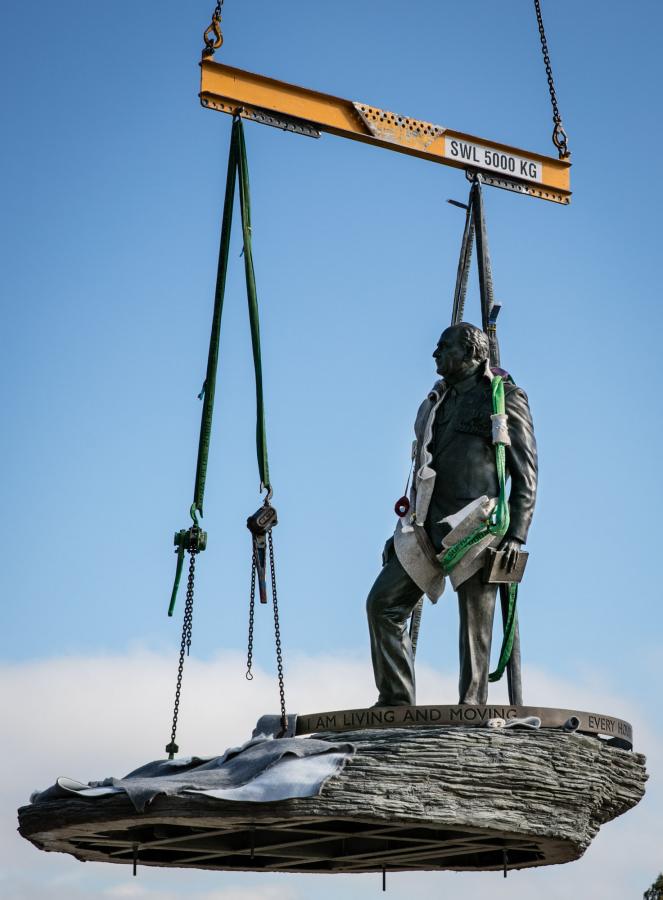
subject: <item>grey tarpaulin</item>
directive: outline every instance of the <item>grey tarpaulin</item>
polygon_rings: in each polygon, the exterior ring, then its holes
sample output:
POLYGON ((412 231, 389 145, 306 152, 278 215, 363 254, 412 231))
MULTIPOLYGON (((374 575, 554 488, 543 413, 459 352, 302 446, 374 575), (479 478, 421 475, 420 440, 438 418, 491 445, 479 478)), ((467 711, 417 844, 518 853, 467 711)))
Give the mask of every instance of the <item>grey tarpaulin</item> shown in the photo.
POLYGON ((222 756, 207 758, 190 757, 150 762, 119 779, 113 778, 85 784, 66 778, 58 778, 56 784, 44 791, 32 793, 31 803, 39 803, 71 796, 93 799, 109 794, 125 792, 139 813, 158 795, 178 795, 194 792, 224 800, 267 802, 318 795, 327 779, 341 771, 347 761, 354 755, 355 747, 349 743, 333 743, 312 738, 285 737, 277 739, 261 730, 267 724, 268 716, 260 720, 252 738, 240 747, 229 749, 222 756))

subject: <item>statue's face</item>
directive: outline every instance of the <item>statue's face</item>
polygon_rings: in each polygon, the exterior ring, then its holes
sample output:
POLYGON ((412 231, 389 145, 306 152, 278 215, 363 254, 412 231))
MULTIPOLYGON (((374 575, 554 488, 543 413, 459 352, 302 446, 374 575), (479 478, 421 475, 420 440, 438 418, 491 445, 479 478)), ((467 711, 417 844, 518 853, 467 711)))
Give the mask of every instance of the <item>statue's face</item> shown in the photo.
POLYGON ((447 329, 442 334, 433 354, 436 364, 437 373, 444 378, 462 373, 472 361, 472 355, 464 343, 461 332, 456 329, 447 329))

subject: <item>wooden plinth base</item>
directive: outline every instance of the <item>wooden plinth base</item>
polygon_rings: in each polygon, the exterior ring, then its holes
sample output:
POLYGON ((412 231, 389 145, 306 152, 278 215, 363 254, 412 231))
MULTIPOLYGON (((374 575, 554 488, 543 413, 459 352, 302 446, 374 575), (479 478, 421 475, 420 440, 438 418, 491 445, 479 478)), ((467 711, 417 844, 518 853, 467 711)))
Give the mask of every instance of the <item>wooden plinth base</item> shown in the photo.
POLYGON ((602 824, 634 807, 644 794, 645 761, 642 755, 609 746, 595 737, 552 731, 529 732, 430 726, 348 732, 343 737, 357 745, 357 753, 341 774, 329 780, 318 797, 259 804, 220 801, 200 795, 156 798, 144 814, 136 813, 126 797, 118 795, 89 800, 53 801, 19 809, 20 833, 40 849, 70 853, 79 859, 131 864, 231 870, 344 873, 429 870, 502 870, 567 862, 581 857, 602 824))

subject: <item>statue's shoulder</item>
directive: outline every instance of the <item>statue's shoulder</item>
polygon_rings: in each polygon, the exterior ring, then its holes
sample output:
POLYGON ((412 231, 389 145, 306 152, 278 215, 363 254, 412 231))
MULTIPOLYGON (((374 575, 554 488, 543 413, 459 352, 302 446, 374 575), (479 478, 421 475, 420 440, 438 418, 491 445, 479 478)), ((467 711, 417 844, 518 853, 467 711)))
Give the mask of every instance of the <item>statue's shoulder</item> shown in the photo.
POLYGON ((527 403, 527 395, 524 389, 517 384, 509 372, 499 367, 491 367, 491 371, 494 376, 498 375, 503 378, 505 395, 507 396, 516 394, 522 396, 527 403))
POLYGON ((442 395, 446 389, 446 384, 444 379, 439 379, 434 384, 431 390, 428 394, 424 402, 425 403, 434 404, 442 395))
POLYGON ((529 409, 529 401, 528 396, 523 388, 511 381, 505 384, 505 402, 507 407, 507 411, 515 412, 518 408, 523 409, 529 409))

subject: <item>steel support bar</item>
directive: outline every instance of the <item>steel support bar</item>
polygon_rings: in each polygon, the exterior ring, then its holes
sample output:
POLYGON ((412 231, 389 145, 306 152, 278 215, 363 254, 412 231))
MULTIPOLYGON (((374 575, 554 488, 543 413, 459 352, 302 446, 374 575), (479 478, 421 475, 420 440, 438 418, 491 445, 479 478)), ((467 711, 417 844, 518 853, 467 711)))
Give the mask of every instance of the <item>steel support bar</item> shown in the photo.
POLYGON ((516 148, 373 107, 369 105, 336 97, 221 64, 211 59, 201 61, 201 102, 204 107, 231 114, 239 113, 244 118, 314 137, 323 132, 375 145, 472 172, 486 173, 486 182, 532 196, 564 204, 570 201, 570 162, 516 148))

